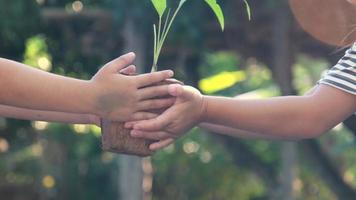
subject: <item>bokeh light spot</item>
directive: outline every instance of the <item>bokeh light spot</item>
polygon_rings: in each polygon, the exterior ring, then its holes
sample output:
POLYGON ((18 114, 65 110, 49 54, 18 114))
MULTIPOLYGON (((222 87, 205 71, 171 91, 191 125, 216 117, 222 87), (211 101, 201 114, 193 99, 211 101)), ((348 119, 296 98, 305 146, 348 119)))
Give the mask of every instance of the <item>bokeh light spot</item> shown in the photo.
POLYGON ((189 141, 191 142, 187 142, 183 145, 183 149, 185 153, 190 154, 195 153, 199 150, 200 146, 199 144, 193 141, 189 141))
POLYGON ((72 7, 73 11, 77 12, 81 12, 83 10, 84 6, 82 2, 80 1, 75 1, 72 3, 72 7))
POLYGON ((9 144, 7 140, 3 138, 0 138, 0 153, 4 153, 8 151, 9 147, 9 144))
POLYGON ((39 143, 37 143, 33 145, 32 144, 31 149, 32 153, 34 156, 39 157, 43 155, 43 146, 39 143))
POLYGON ((233 72, 222 72, 216 75, 203 79, 199 82, 199 87, 203 92, 207 94, 211 94, 228 88, 234 85, 239 82, 244 81, 246 78, 246 74, 242 71, 237 71, 233 72))
POLYGON ((204 151, 200 156, 200 160, 204 163, 208 163, 212 160, 212 156, 210 152, 208 151, 204 151))
POLYGON ((40 57, 37 62, 38 66, 41 70, 48 71, 50 71, 52 68, 52 64, 50 60, 46 57, 40 57))
POLYGON ((47 175, 42 178, 42 183, 43 187, 48 188, 46 189, 50 189, 54 187, 56 182, 55 181, 54 177, 50 175, 47 175))
POLYGON ((45 130, 48 126, 49 124, 48 122, 40 121, 33 121, 32 123, 32 127, 36 129, 37 130, 41 131, 45 130))
POLYGON ((74 131, 78 134, 86 134, 90 131, 90 127, 88 125, 78 124, 74 124, 73 127, 74 131))

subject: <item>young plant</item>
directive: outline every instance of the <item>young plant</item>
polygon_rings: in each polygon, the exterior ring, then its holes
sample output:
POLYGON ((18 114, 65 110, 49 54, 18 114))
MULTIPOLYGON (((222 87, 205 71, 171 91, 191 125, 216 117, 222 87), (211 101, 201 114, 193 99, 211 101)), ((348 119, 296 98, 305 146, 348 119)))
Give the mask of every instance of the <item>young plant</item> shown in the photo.
MULTIPOLYGON (((153 63, 151 71, 157 71, 157 65, 160 54, 166 38, 175 19, 180 10, 187 0, 180 0, 179 4, 171 16, 171 8, 168 8, 167 12, 167 0, 151 0, 152 3, 157 13, 159 18, 158 25, 154 24, 153 26, 154 36, 154 44, 153 63)), ((222 31, 224 31, 225 23, 224 15, 222 10, 220 6, 217 2, 217 0, 203 0, 212 10, 215 14, 221 27, 222 31)), ((248 4, 247 0, 243 0, 246 6, 247 11, 249 19, 251 18, 250 8, 248 4)))

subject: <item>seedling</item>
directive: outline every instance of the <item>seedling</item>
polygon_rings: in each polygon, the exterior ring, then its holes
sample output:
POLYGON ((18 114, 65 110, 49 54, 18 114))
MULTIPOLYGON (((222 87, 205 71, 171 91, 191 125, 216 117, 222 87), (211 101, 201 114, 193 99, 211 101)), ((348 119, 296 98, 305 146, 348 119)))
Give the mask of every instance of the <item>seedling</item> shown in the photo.
MULTIPOLYGON (((152 3, 158 15, 159 20, 158 21, 158 25, 154 24, 153 26, 154 38, 153 63, 151 71, 157 71, 157 65, 160 54, 165 41, 173 23, 177 15, 180 11, 183 6, 188 0, 180 0, 179 4, 171 16, 171 8, 167 8, 167 0, 151 0, 152 3)), ((212 10, 215 14, 220 25, 222 31, 224 31, 225 25, 225 21, 223 12, 220 6, 217 2, 217 0, 203 0, 212 10)), ((246 6, 247 12, 249 19, 251 18, 251 14, 249 5, 247 0, 243 0, 246 6)))
MULTIPOLYGON (((149 145, 154 141, 138 138, 134 138, 130 136, 130 130, 125 128, 123 122, 114 122, 107 120, 103 119, 101 123, 102 131, 102 148, 107 151, 118 153, 131 154, 129 155, 147 156, 152 155, 154 152, 149 149, 149 145)), ((158 14, 159 19, 158 21, 158 25, 153 25, 154 35, 154 51, 152 71, 157 71, 157 63, 163 46, 166 38, 173 23, 177 15, 187 0, 180 0, 178 6, 171 16, 171 10, 169 7, 167 10, 167 0, 151 0, 152 3, 158 14)), ((214 12, 220 24, 222 31, 224 30, 224 16, 221 8, 216 0, 204 0, 214 12)), ((169 84, 176 83, 180 83, 179 81, 171 79, 173 80, 166 80, 159 83, 159 85, 169 84)), ((250 13, 248 5, 246 0, 241 0, 244 1, 247 7, 249 17, 250 19, 250 13)))

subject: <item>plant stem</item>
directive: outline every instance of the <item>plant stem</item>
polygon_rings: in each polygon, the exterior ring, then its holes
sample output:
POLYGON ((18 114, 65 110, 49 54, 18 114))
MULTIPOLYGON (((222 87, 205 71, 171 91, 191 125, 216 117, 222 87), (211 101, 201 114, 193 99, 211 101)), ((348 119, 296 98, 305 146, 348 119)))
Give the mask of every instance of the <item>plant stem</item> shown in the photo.
POLYGON ((157 42, 158 40, 157 35, 156 26, 154 23, 153 27, 154 35, 154 55, 152 69, 151 67, 151 72, 157 71, 157 61, 156 57, 157 51, 157 42))
POLYGON ((160 42, 159 40, 158 50, 160 51, 164 43, 170 29, 175 19, 183 4, 179 4, 179 5, 170 21, 168 27, 164 33, 163 34, 163 38, 161 38, 160 42))
POLYGON ((180 3, 176 10, 175 11, 171 19, 169 19, 170 11, 170 9, 168 12, 163 29, 161 31, 162 21, 161 17, 159 17, 158 33, 157 34, 156 25, 154 25, 154 56, 152 68, 150 72, 157 71, 157 64, 163 45, 171 27, 177 15, 184 3, 180 3), (169 24, 168 22, 169 20, 169 24), (168 27, 167 25, 168 23, 168 27))

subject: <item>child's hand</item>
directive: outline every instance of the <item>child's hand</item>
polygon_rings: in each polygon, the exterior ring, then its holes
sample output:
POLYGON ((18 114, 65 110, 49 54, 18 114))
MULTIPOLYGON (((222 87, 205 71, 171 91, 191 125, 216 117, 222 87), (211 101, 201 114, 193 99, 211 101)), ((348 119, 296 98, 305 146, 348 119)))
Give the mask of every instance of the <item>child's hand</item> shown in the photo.
POLYGON ((125 128, 133 128, 131 134, 133 137, 148 138, 146 139, 158 140, 158 142, 150 145, 150 150, 157 150, 165 147, 170 144, 177 138, 188 131, 201 121, 206 106, 202 96, 199 91, 192 87, 187 86, 175 85, 169 85, 169 91, 170 95, 177 97, 175 104, 167 110, 161 115, 153 119, 133 122, 129 122, 125 124, 125 128))
POLYGON ((156 99, 156 98, 168 95, 168 85, 147 87, 149 86, 162 81, 173 76, 173 72, 169 70, 147 74, 132 76, 123 75, 118 72, 122 71, 130 71, 124 74, 130 74, 133 69, 134 72, 134 66, 132 64, 135 58, 135 53, 129 53, 118 58, 108 63, 94 76, 90 82, 91 87, 94 93, 94 113, 101 117, 114 121, 140 120, 150 114, 141 111, 153 109, 157 109, 167 107, 173 104, 174 100, 173 98, 165 99, 156 99), (124 68, 128 68, 130 70, 124 70, 124 68))

